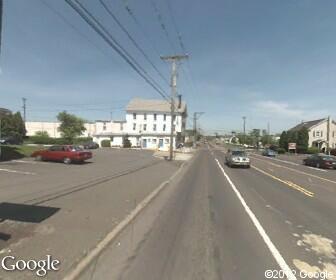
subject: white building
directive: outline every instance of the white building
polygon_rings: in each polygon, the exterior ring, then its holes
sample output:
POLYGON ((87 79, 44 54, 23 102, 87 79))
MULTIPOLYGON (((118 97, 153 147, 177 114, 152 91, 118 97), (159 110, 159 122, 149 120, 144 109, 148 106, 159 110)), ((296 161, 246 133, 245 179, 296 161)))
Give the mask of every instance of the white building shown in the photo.
POLYGON ((336 148, 336 122, 329 118, 325 118, 311 121, 303 122, 289 130, 292 131, 297 131, 304 127, 308 129, 309 139, 308 143, 309 147, 318 147, 321 151, 325 151, 328 146, 328 138, 329 140, 329 148, 336 148))
MULTIPOLYGON (((60 122, 48 122, 32 121, 28 121, 25 123, 26 131, 26 135, 29 136, 33 136, 38 132, 47 132, 50 137, 56 138, 60 138, 61 134, 58 129, 60 125, 60 122)), ((81 137, 92 137, 96 132, 96 124, 94 123, 85 123, 84 125, 86 129, 83 133, 81 137)))
MULTIPOLYGON (((130 140, 132 147, 137 147, 147 149, 151 149, 168 150, 170 145, 171 118, 170 109, 170 103, 164 100, 152 100, 135 98, 130 101, 126 108, 126 120, 117 121, 105 120, 98 120, 93 123, 85 123, 86 130, 82 136, 85 137, 93 137, 93 141, 97 142, 100 146, 103 140, 111 140, 111 147, 122 147, 125 137, 130 140)), ((175 103, 175 111, 173 144, 175 148, 179 143, 184 142, 184 134, 186 126, 187 110, 186 103, 178 100, 175 103)), ((62 136, 58 130, 60 122, 26 122, 27 136, 34 136, 39 131, 43 131, 47 132, 49 136, 57 138, 62 136)))
MULTIPOLYGON (((116 123, 116 126, 111 130, 97 132, 94 136, 94 140, 100 144, 102 140, 110 138, 112 146, 122 146, 125 136, 130 140, 132 147, 138 147, 146 149, 151 149, 168 150, 170 145, 171 114, 170 113, 170 103, 163 100, 151 100, 135 98, 130 101, 126 108, 126 121, 116 123)), ((177 101, 175 103, 174 135, 173 142, 174 148, 178 143, 183 142, 183 138, 186 125, 187 112, 186 103, 177 101)))

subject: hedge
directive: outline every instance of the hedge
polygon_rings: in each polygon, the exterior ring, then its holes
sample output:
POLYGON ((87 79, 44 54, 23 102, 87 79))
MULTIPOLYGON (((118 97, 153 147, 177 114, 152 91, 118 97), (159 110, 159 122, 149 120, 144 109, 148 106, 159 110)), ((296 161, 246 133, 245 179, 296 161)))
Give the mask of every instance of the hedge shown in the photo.
POLYGON ((101 146, 104 147, 111 147, 111 141, 109 140, 102 140, 101 142, 101 146))

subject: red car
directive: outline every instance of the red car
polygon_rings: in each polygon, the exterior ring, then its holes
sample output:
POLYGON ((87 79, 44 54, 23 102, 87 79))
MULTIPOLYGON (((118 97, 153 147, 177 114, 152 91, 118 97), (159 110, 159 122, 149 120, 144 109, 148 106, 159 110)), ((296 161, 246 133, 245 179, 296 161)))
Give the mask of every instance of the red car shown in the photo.
POLYGON ((77 162, 81 163, 88 159, 92 158, 92 153, 88 151, 83 150, 81 147, 69 145, 61 145, 59 146, 51 146, 49 149, 36 151, 30 156, 35 157, 36 160, 40 160, 57 161, 64 162, 65 164, 69 164, 73 162, 77 162))

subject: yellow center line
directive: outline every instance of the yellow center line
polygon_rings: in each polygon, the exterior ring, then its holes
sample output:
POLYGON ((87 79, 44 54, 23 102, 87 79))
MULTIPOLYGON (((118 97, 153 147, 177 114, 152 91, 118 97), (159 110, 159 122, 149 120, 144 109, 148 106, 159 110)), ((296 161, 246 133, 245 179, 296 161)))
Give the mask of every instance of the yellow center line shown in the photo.
POLYGON ((252 165, 251 167, 256 170, 265 175, 271 177, 271 178, 280 182, 287 185, 288 186, 310 197, 314 197, 314 193, 294 183, 290 181, 283 180, 271 174, 270 174, 263 170, 252 165))
POLYGON ((315 175, 302 171, 285 166, 280 165, 264 160, 260 159, 256 157, 250 156, 252 158, 260 161, 267 162, 269 164, 277 167, 282 168, 293 171, 294 172, 305 175, 312 177, 328 182, 335 184, 336 184, 336 181, 335 181, 328 179, 315 175))

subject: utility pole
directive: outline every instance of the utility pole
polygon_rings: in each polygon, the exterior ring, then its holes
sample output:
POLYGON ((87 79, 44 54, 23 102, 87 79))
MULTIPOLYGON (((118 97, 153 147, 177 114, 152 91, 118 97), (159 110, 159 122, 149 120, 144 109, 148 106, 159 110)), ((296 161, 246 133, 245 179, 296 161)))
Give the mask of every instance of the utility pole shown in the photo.
POLYGON ((241 117, 243 118, 243 141, 244 143, 243 144, 247 143, 246 142, 246 116, 241 117))
POLYGON ((329 115, 327 121, 328 121, 327 126, 327 152, 330 156, 330 129, 331 119, 329 115))
POLYGON ((26 122, 26 101, 27 99, 26 98, 22 98, 23 104, 22 109, 23 107, 23 120, 25 124, 26 122))
POLYGON ((2 31, 3 15, 3 0, 0 0, 0 54, 1 54, 2 38, 2 31))
POLYGON ((170 143, 170 147, 169 160, 173 160, 173 155, 174 127, 175 107, 175 102, 177 90, 176 88, 177 86, 177 62, 188 58, 188 55, 174 55, 172 56, 161 56, 161 59, 172 63, 171 76, 171 102, 170 100, 171 106, 171 124, 170 143))
POLYGON ((197 134, 197 121, 199 117, 203 114, 205 113, 203 112, 194 112, 193 121, 193 130, 194 134, 193 132, 194 136, 193 147, 196 148, 197 134))

